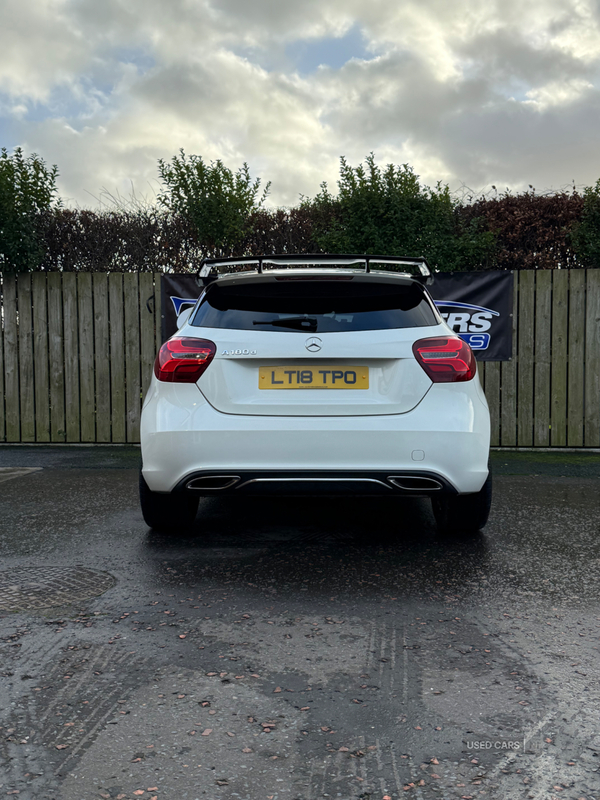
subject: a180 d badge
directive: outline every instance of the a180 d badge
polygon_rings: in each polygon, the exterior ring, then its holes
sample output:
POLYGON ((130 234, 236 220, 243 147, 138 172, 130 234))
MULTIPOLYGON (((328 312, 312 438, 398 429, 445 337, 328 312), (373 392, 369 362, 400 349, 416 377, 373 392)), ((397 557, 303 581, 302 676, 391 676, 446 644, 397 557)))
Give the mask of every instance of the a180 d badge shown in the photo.
POLYGON ((221 355, 237 356, 242 355, 257 355, 257 349, 250 350, 252 349, 232 349, 228 350, 226 349, 221 352, 221 355))

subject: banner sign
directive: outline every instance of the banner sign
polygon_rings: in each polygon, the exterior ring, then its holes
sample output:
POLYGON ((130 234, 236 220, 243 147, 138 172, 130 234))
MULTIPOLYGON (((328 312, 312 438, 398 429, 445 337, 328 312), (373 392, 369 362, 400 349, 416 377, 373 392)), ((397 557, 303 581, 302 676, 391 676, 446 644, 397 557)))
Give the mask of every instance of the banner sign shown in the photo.
MULTIPOLYGON (((435 273, 433 284, 428 287, 440 313, 450 327, 471 346, 479 361, 501 361, 510 360, 512 355, 513 272, 494 271, 496 272, 435 273)), ((202 291, 196 280, 196 275, 162 275, 162 302, 163 342, 177 331, 177 316, 195 304, 202 291)))
POLYGON ((505 271, 488 272, 435 273, 433 284, 428 287, 440 313, 450 327, 463 339, 468 342, 479 361, 506 361, 512 359, 513 299, 513 273, 505 271))

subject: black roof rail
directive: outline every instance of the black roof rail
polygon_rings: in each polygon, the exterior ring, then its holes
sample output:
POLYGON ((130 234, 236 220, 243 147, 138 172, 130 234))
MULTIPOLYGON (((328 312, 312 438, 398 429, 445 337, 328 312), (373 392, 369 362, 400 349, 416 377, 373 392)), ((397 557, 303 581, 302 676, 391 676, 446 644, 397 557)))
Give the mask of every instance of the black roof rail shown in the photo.
POLYGON ((324 265, 331 264, 348 267, 354 264, 364 264, 364 272, 368 274, 371 270, 371 264, 377 264, 395 266, 405 266, 418 269, 418 273, 410 276, 423 284, 431 282, 431 272, 425 257, 392 256, 386 255, 358 254, 275 254, 270 255, 217 258, 206 258, 202 260, 198 276, 198 282, 204 285, 214 282, 223 273, 227 274, 239 271, 236 267, 255 265, 257 273, 263 274, 265 264, 284 267, 324 265))

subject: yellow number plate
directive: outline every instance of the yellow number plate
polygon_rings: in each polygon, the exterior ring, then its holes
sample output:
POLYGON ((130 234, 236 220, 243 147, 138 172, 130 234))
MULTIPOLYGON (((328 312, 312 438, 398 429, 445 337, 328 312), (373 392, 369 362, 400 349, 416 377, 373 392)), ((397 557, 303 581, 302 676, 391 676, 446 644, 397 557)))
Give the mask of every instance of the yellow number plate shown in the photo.
POLYGON ((369 389, 369 374, 368 367, 356 366, 321 366, 292 365, 284 367, 259 367, 259 389, 369 389))

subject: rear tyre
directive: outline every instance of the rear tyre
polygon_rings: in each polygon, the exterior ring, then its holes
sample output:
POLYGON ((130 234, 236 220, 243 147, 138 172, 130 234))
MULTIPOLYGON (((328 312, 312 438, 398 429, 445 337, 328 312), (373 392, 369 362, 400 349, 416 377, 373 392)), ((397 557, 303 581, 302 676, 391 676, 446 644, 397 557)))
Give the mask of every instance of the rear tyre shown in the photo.
POLYGON ((485 526, 489 516, 492 498, 492 477, 490 472, 481 490, 476 493, 464 495, 443 495, 432 498, 433 513, 437 523, 438 533, 442 535, 454 535, 461 534, 474 535, 485 526))
POLYGON ((139 485, 140 503, 144 520, 148 526, 154 530, 170 534, 182 533, 192 525, 198 511, 199 497, 187 494, 166 494, 154 492, 150 490, 141 472, 140 471, 139 485))

